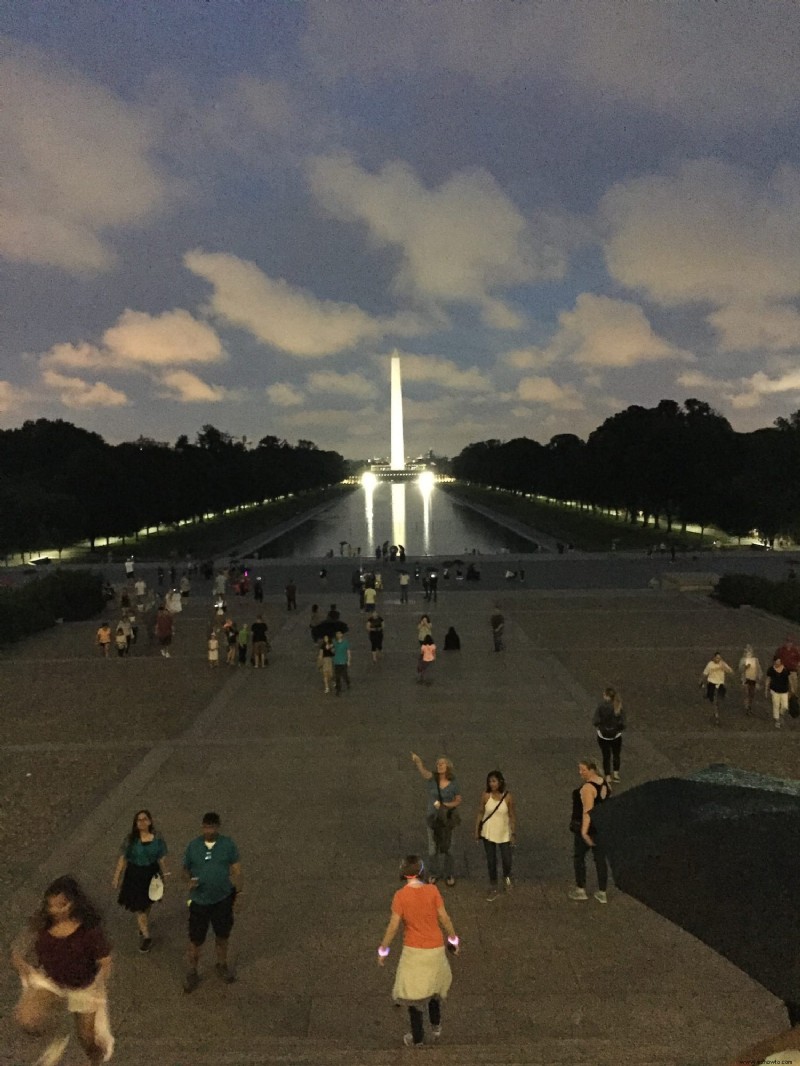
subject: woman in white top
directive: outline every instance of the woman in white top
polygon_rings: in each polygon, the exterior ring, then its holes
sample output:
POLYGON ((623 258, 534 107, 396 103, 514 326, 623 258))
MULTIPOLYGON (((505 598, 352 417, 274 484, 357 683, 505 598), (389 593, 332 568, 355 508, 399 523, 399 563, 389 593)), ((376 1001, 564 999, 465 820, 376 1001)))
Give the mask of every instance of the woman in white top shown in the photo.
POLYGON ((743 694, 745 713, 751 716, 753 700, 757 684, 762 680, 763 670, 759 660, 755 654, 752 646, 747 644, 739 662, 739 673, 743 688, 743 694))
POLYGON ((507 789, 502 771, 494 770, 487 775, 486 788, 482 794, 476 814, 475 831, 475 841, 483 840, 487 863, 490 886, 486 899, 491 902, 497 898, 497 853, 499 849, 506 891, 511 891, 512 853, 516 832, 516 812, 512 794, 507 789))
POLYGON ((721 657, 720 653, 716 652, 713 657, 704 668, 702 677, 700 681, 700 686, 706 689, 705 697, 713 706, 712 720, 716 725, 720 725, 719 710, 719 702, 724 699, 726 690, 725 685, 726 674, 732 674, 733 670, 721 657))

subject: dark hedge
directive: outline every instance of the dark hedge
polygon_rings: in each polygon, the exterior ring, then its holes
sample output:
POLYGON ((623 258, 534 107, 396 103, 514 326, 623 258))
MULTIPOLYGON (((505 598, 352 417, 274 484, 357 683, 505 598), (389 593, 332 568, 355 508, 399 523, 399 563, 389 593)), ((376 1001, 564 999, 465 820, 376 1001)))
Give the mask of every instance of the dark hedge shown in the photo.
POLYGON ((25 585, 0 589, 0 644, 8 644, 54 626, 58 620, 69 621, 83 620, 99 615, 104 605, 101 574, 89 571, 59 571, 44 576, 32 575, 25 585))
POLYGON ((796 622, 800 622, 800 584, 796 581, 783 581, 777 582, 755 576, 743 574, 727 574, 722 576, 716 588, 715 595, 721 602, 737 607, 745 604, 763 609, 796 622))

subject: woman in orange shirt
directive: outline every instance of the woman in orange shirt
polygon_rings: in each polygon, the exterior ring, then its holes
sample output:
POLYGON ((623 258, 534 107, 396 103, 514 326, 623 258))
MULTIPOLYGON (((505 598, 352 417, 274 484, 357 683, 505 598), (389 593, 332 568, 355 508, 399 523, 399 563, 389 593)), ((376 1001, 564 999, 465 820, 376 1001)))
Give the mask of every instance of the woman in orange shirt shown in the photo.
POLYGON ((420 1047, 424 1042, 423 1010, 427 1007, 433 1038, 441 1036, 441 1000, 446 998, 452 979, 442 929, 448 934, 448 945, 455 954, 459 952, 459 941, 438 889, 435 885, 427 884, 423 881, 424 865, 419 856, 409 855, 401 863, 400 874, 405 884, 393 897, 390 920, 378 950, 378 964, 383 967, 392 942, 402 922, 404 928, 403 946, 392 992, 395 1003, 408 1006, 411 1032, 405 1034, 403 1042, 408 1047, 420 1047))

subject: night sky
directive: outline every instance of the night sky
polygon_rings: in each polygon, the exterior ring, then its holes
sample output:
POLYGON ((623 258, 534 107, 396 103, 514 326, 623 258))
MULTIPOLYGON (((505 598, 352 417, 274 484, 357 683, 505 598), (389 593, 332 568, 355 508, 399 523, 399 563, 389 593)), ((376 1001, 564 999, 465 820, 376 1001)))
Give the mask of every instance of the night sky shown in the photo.
POLYGON ((473 440, 588 432, 625 405, 695 397, 707 401, 742 431, 757 428, 800 408, 800 6, 784 1, 641 0, 276 2, 251 0, 0 1, 0 426, 12 427, 31 417, 64 418, 117 442, 142 435, 169 442, 208 423, 253 443, 266 434, 309 439, 353 457, 388 453, 388 357, 403 356, 407 452, 456 453, 473 440))

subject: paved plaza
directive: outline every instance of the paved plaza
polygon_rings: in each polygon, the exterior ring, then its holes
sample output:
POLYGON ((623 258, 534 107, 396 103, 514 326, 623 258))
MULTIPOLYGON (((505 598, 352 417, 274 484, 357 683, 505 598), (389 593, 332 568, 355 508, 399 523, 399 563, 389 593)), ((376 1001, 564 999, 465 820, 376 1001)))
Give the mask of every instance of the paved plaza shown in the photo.
MULTIPOLYGON (((754 643, 764 663, 786 634, 787 624, 750 610, 727 610, 701 595, 636 588, 593 588, 589 559, 583 588, 547 588, 535 569, 551 561, 531 559, 524 584, 486 581, 473 587, 445 583, 430 611, 439 648, 450 624, 461 634, 461 653, 440 653, 431 687, 415 685, 416 618, 426 608, 418 584, 402 606, 392 577, 378 605, 386 623, 385 658, 374 665, 344 561, 331 563, 326 585, 313 565, 270 564, 264 571, 272 652, 269 669, 207 667, 204 641, 211 614, 210 586, 197 580, 168 662, 144 642, 129 660, 104 661, 95 653, 93 623, 65 625, 0 654, 0 679, 6 708, 2 765, 2 893, 7 940, 35 904, 48 879, 70 870, 105 906, 115 959, 111 1008, 120 1065, 401 1064, 415 1054, 400 1046, 408 1018, 389 1001, 397 949, 385 971, 375 964, 375 950, 387 921, 399 856, 424 848, 424 785, 411 764, 412 749, 430 765, 441 752, 454 759, 467 815, 456 841, 458 884, 441 890, 463 942, 438 1048, 424 1051, 429 1063, 627 1066, 721 1066, 740 1048, 785 1025, 785 1013, 776 999, 702 944, 610 886, 608 905, 570 902, 572 839, 567 827, 578 759, 599 755, 590 717, 605 684, 621 689, 628 716, 620 788, 723 761, 758 771, 797 777, 800 727, 774 731, 761 698, 756 718, 744 718, 734 684, 720 730, 711 725, 697 685, 701 670, 716 649, 735 666, 745 642, 754 643), (182 851, 208 809, 217 809, 241 849, 246 891, 230 945, 238 983, 226 988, 214 978, 212 951, 204 950, 202 985, 191 996, 182 993, 187 899, 177 876, 182 851), (149 956, 137 953, 135 922, 116 905, 110 882, 119 844, 139 807, 149 807, 169 844, 175 875, 153 918, 155 945, 149 956), (469 831, 486 772, 501 767, 517 800, 519 824, 514 891, 487 903, 485 862, 469 831), (340 698, 324 695, 308 630, 309 607, 335 600, 351 628, 353 688, 340 698), (506 616, 507 650, 493 654, 488 618, 497 602, 506 616), (281 589, 291 575, 298 581, 298 611, 287 614, 281 589)), ((38 1052, 12 1031, 7 1015, 18 990, 8 967, 1 975, 0 1064, 31 1064, 38 1052)), ((252 623, 257 605, 229 597, 230 614, 252 623)), ((82 1062, 73 1041, 64 1063, 82 1062)))

